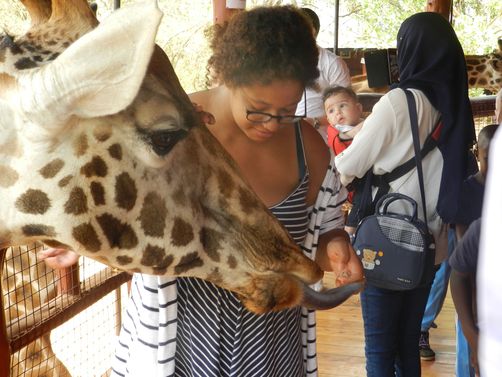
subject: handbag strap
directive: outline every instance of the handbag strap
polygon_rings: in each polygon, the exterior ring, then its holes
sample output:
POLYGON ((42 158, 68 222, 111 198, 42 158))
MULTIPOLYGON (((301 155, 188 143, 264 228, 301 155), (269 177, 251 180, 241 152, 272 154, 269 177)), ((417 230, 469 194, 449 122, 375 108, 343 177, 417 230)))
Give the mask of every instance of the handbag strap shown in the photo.
POLYGON ((420 145, 418 128, 418 124, 416 104, 415 99, 411 91, 404 89, 406 95, 410 117, 411 128, 412 132, 413 142, 415 154, 415 158, 418 176, 422 202, 423 207, 424 221, 427 227, 428 227, 427 221, 426 206, 424 185, 422 164, 422 160, 420 150, 420 145))

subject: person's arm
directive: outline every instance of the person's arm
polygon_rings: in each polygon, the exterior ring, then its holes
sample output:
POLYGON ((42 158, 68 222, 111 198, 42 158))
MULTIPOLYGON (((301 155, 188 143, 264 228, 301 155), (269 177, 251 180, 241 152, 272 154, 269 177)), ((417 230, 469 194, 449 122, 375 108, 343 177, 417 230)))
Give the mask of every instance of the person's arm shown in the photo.
POLYGON ((463 333, 469 345, 471 352, 471 363, 476 370, 478 370, 477 364, 478 342, 479 331, 476 322, 472 297, 472 293, 475 288, 474 283, 474 276, 469 273, 463 273, 452 269, 450 280, 450 284, 451 294, 458 317, 461 324, 463 333))
POLYGON ((334 229, 320 236, 316 256, 316 261, 324 271, 331 271, 334 273, 336 286, 343 285, 363 280, 364 276, 362 265, 351 244, 348 234, 342 229, 334 229))

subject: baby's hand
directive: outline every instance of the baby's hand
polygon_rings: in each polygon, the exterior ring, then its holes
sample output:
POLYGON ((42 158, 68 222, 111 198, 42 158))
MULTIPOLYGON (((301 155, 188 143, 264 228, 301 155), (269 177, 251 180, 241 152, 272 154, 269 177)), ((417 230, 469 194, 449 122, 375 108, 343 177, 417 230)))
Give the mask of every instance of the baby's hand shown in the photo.
POLYGON ((357 257, 355 252, 347 237, 335 237, 327 244, 327 253, 333 272, 336 277, 335 283, 337 287, 343 285, 363 280, 364 278, 363 268, 361 262, 357 257))

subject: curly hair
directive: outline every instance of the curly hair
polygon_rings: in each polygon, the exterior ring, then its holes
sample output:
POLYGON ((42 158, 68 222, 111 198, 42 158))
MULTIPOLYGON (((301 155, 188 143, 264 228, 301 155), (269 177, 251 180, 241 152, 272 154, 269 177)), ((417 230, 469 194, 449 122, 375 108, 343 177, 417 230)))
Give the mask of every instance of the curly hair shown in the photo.
POLYGON ((267 84, 276 79, 292 79, 299 80, 304 86, 313 86, 319 74, 317 67, 318 57, 318 49, 312 33, 312 28, 306 17, 298 8, 291 6, 275 6, 271 7, 259 7, 236 14, 224 25, 214 25, 210 31, 212 55, 208 62, 208 72, 214 81, 233 87, 249 85, 256 83, 267 84))

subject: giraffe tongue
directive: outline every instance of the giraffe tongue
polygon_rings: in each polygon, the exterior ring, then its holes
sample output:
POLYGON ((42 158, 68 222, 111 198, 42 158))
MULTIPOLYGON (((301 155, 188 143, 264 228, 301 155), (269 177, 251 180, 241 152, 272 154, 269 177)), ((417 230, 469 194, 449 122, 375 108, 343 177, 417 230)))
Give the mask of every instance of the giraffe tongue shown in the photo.
POLYGON ((304 295, 303 299, 300 305, 309 309, 320 310, 325 310, 333 308, 341 304, 351 296, 357 293, 363 289, 364 285, 364 281, 359 281, 324 291, 318 292, 311 288, 306 284, 303 285, 304 295))

